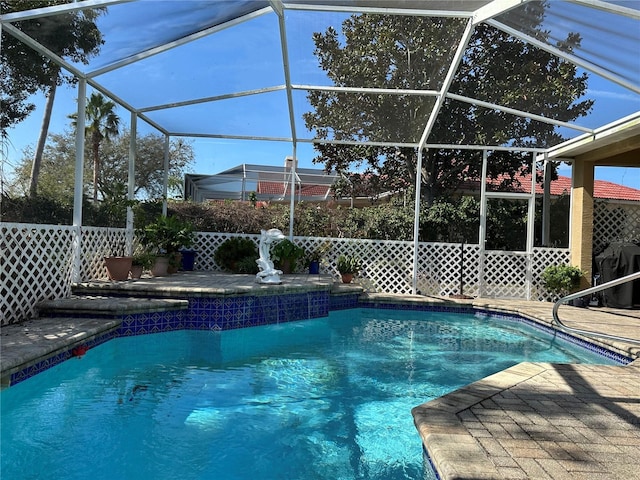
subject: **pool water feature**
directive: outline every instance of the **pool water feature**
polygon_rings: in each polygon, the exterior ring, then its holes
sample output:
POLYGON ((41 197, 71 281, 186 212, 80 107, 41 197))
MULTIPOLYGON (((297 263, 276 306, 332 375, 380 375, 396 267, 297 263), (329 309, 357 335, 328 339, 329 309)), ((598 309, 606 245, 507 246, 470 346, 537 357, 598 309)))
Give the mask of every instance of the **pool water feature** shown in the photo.
POLYGON ((517 322, 467 314, 365 309, 334 311, 326 318, 218 332, 187 330, 115 339, 90 350, 83 358, 66 361, 1 393, 1 466, 2 478, 23 479, 245 479, 421 479, 425 478, 420 437, 415 429, 410 410, 417 405, 523 361, 619 364, 517 322))

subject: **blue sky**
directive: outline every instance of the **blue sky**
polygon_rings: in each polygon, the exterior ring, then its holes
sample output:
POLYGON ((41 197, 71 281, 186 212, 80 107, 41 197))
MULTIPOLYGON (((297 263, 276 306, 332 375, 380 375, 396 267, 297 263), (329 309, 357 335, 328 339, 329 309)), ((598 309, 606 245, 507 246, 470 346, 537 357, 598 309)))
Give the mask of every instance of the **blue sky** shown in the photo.
MULTIPOLYGON (((206 139, 201 138, 192 140, 196 156, 196 160, 192 169, 194 173, 213 174, 243 163, 270 165, 282 165, 286 156, 292 155, 292 145, 285 142, 263 142, 223 139, 206 139)), ((10 146, 8 146, 7 167, 4 174, 9 173, 21 158, 23 149, 28 146, 35 147, 39 130, 41 125, 44 99, 41 94, 34 97, 37 107, 36 111, 9 133, 10 146)), ((76 103, 75 88, 61 87, 57 94, 50 128, 50 132, 61 133, 70 127, 67 115, 74 112, 76 103)), ((596 167, 596 178, 609 181, 630 187, 640 189, 640 168, 628 168, 596 167)), ((594 90, 593 94, 602 102, 607 102, 609 113, 618 105, 625 106, 617 110, 627 113, 629 102, 634 98, 623 91, 603 91, 594 90)), ((310 144, 298 144, 297 153, 300 167, 317 168, 321 167, 312 163, 315 153, 310 144)), ((158 133, 153 129, 140 121, 138 128, 140 133, 158 133)), ((124 124, 128 126, 130 114, 121 108, 118 112, 124 124)), ((571 176, 570 167, 562 164, 559 170, 560 175, 571 176)))
MULTIPOLYGON (((275 15, 264 15, 243 24, 241 28, 230 28, 210 36, 99 77, 102 83, 136 105, 147 105, 284 84, 279 49, 279 39, 275 15), (195 58, 200 60, 199 81, 192 82, 194 75, 190 66, 195 58), (126 93, 114 89, 127 84, 126 93), (229 67, 232 63, 241 67, 236 69, 229 67), (186 91, 187 80, 190 90, 186 91)), ((211 123, 224 125, 228 133, 251 135, 290 134, 283 91, 278 93, 219 102, 212 111, 211 105, 191 107, 188 130, 211 123), (253 120, 252 111, 260 110, 262 115, 253 120)), ((192 140, 196 157, 193 173, 214 174, 243 163, 270 165, 282 165, 286 156, 292 155, 292 144, 285 142, 252 141, 200 138, 192 140)), ((290 58, 294 83, 309 84, 328 84, 318 74, 317 61, 312 54, 311 32, 324 31, 329 24, 339 25, 344 15, 324 15, 295 12, 291 16, 302 16, 304 21, 293 23, 290 29, 290 58)), ((597 99, 593 114, 578 122, 589 127, 597 127, 640 109, 640 96, 591 74, 587 97, 597 99)), ((35 146, 42 119, 44 99, 38 94, 35 98, 37 109, 25 121, 10 131, 5 175, 20 161, 24 147, 35 146)), ((60 133, 70 128, 67 116, 76 110, 76 89, 65 86, 58 89, 49 132, 60 133)), ((597 167, 596 178, 640 189, 640 169, 597 167)), ((297 149, 299 167, 320 167, 311 163, 315 153, 311 145, 299 142, 297 149)), ((133 44, 126 39, 118 38, 118 44, 110 50, 114 53, 133 44)), ((150 113, 155 118, 171 121, 172 110, 150 113)), ((130 114, 121 108, 118 112, 123 125, 128 126, 130 114)), ((143 134, 157 131, 140 121, 137 130, 143 134)), ((122 26, 117 15, 105 15, 102 20, 122 26)), ((300 116, 306 106, 296 100, 296 115, 300 116)), ((570 168, 561 165, 560 174, 570 176, 570 168)), ((299 135, 304 133, 299 119, 296 125, 299 135)), ((188 8, 183 14, 190 15, 188 8)))

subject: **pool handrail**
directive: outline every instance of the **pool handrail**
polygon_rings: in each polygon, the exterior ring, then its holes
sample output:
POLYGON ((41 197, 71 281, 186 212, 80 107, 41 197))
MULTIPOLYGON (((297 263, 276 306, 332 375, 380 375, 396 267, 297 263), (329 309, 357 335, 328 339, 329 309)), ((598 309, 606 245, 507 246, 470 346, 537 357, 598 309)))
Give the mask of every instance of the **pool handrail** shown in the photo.
POLYGON ((587 330, 580 329, 567 326, 559 319, 558 312, 560 305, 569 301, 589 295, 621 284, 640 279, 640 271, 639 271, 620 278, 570 294, 561 298, 555 302, 552 310, 553 322, 562 329, 571 332, 591 336, 599 337, 608 339, 618 341, 636 344, 640 344, 640 339, 634 339, 587 330))

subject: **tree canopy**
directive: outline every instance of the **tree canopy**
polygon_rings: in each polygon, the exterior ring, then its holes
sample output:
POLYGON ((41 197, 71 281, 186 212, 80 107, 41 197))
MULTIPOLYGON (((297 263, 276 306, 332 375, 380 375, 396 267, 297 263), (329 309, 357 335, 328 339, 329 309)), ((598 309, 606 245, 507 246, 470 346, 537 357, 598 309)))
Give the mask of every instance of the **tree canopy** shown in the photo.
MULTIPOLYGON (((0 72, 0 137, 5 138, 8 129, 25 119, 36 108, 29 100, 29 96, 39 90, 46 91, 54 84, 59 84, 65 81, 73 81, 72 77, 64 77, 60 75, 60 67, 30 47, 3 31, 1 41, 0 58, 2 65, 0 72)), ((86 63, 91 55, 96 54, 103 42, 102 36, 95 23, 96 17, 102 13, 103 9, 89 9, 65 13, 51 17, 46 16, 22 21, 17 23, 18 28, 59 56, 72 61, 86 63)), ((68 0, 0 0, 0 10, 3 14, 68 3, 68 0)))
MULTIPOLYGON (((71 131, 60 134, 50 134, 44 153, 39 188, 40 195, 62 202, 72 202, 74 188, 75 136, 71 131)), ((164 152, 164 138, 156 134, 138 135, 136 141, 137 147, 135 177, 135 194, 137 198, 147 198, 152 199, 161 197, 163 192, 164 152)), ((128 165, 130 134, 129 130, 125 130, 101 147, 100 153, 102 168, 98 183, 99 197, 107 200, 120 193, 114 190, 114 185, 126 185, 128 176, 128 165)), ((177 196, 181 194, 180 190, 184 173, 194 159, 194 153, 191 144, 181 139, 173 139, 170 143, 170 169, 169 176, 170 192, 177 196)), ((28 148, 15 171, 15 180, 11 188, 12 195, 25 195, 28 191, 30 170, 33 153, 28 148)), ((88 163, 85 167, 85 192, 89 192, 92 185, 92 166, 88 163)), ((85 154, 88 158, 92 146, 88 142, 85 146, 85 154)))
MULTIPOLYGON (((439 90, 465 27, 465 21, 460 19, 358 14, 343 21, 341 33, 331 27, 323 33, 314 33, 315 53, 321 67, 335 86, 423 90, 439 90)), ((475 27, 449 92, 567 122, 586 114, 593 104, 590 100, 577 101, 587 89, 587 74, 579 75, 575 66, 490 26, 481 24, 475 27)), ((306 127, 315 131, 318 138, 355 141, 418 142, 435 101, 433 97, 421 95, 384 95, 327 91, 311 91, 308 98, 314 110, 305 114, 306 127)), ((551 145, 561 138, 554 126, 457 100, 446 99, 428 141, 444 144, 504 145, 526 147, 551 145)), ((378 179, 379 188, 395 192, 416 183, 417 150, 410 148, 316 144, 319 155, 313 161, 324 164, 327 170, 349 171, 355 167, 378 179)), ((454 191, 466 179, 480 177, 481 157, 479 153, 465 150, 429 149, 423 160, 422 195, 429 206, 437 197, 454 191)), ((489 175, 495 177, 506 173, 514 179, 530 155, 496 151, 492 154, 489 175)), ((536 16, 530 27, 536 36, 546 38, 550 33, 538 29, 544 15, 544 2, 526 5, 536 16)), ((580 43, 579 35, 571 34, 556 47, 569 52, 580 43)))

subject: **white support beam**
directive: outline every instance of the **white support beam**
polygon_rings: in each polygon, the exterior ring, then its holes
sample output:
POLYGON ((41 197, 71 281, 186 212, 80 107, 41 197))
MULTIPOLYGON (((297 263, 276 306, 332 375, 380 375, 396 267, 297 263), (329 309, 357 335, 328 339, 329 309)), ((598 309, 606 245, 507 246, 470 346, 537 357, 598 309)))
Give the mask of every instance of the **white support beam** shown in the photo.
POLYGON ((475 99, 456 94, 448 93, 446 97, 474 105, 496 110, 515 115, 520 117, 527 118, 549 124, 589 133, 593 133, 594 130, 590 128, 581 126, 571 123, 552 119, 539 115, 488 102, 475 99))
POLYGON ((616 4, 610 1, 592 0, 567 0, 567 1, 592 8, 615 14, 622 15, 635 19, 640 20, 640 10, 616 4))
POLYGON ((552 161, 551 163, 546 152, 544 156, 543 177, 543 194, 542 217, 542 245, 546 247, 550 246, 550 209, 551 191, 550 187, 551 183, 552 161))
POLYGON ((320 91, 344 93, 361 93, 378 95, 379 94, 394 95, 403 96, 407 95, 428 96, 436 96, 440 94, 440 92, 436 90, 403 89, 389 88, 357 87, 331 86, 305 85, 295 84, 290 87, 295 90, 314 91, 320 91))
POLYGON ((168 186, 168 177, 170 158, 169 160, 170 146, 170 139, 168 135, 165 135, 164 150, 164 161, 163 184, 163 194, 162 213, 163 217, 167 215, 167 208, 168 186))
POLYGON ((83 78, 78 81, 77 98, 77 111, 75 141, 75 160, 74 183, 74 193, 73 224, 76 229, 76 236, 73 247, 73 266, 72 277, 74 282, 81 282, 81 261, 82 239, 82 213, 84 186, 84 152, 86 103, 86 82, 83 78))
POLYGON ((473 19, 474 25, 496 17, 512 9, 529 2, 531 0, 493 0, 493 1, 481 7, 475 11, 473 19))
POLYGON ((460 39, 457 49, 453 58, 439 94, 436 98, 435 103, 420 140, 419 144, 421 149, 425 144, 427 139, 430 134, 448 92, 453 82, 457 70, 463 58, 465 50, 474 31, 474 27, 472 22, 468 21, 464 31, 460 39))
POLYGON ((16 22, 36 18, 46 17, 60 14, 73 12, 86 9, 97 8, 104 8, 113 5, 123 3, 128 3, 137 0, 87 0, 77 2, 59 5, 38 8, 4 14, 2 16, 2 22, 16 22))
MULTIPOLYGON (((137 142, 137 115, 132 112, 130 122, 130 138, 129 147, 128 170, 128 181, 127 198, 130 202, 134 200, 135 184, 135 166, 137 150, 136 144, 137 142)), ((128 251, 125 253, 128 255, 132 255, 133 249, 133 239, 134 217, 132 206, 127 206, 126 221, 127 247, 128 251)))
MULTIPOLYGON (((351 6, 337 5, 327 2, 327 4, 296 4, 284 2, 285 9, 290 10, 297 10, 326 12, 375 14, 394 15, 417 16, 449 17, 462 18, 469 18, 473 16, 474 11, 458 10, 430 9, 419 9, 391 7, 365 7, 358 5, 351 6)), ((387 4, 397 5, 396 0, 387 4)))
POLYGON ((544 42, 538 40, 506 25, 500 22, 493 20, 486 21, 486 23, 526 42, 587 70, 628 89, 636 93, 640 93, 640 84, 634 84, 617 75, 612 74, 611 72, 600 67, 592 63, 557 48, 544 42))
POLYGON ((414 238, 413 247, 412 278, 412 294, 417 295, 418 268, 419 252, 419 224, 421 201, 420 202, 421 191, 422 167, 423 155, 423 148, 419 148, 417 156, 416 177, 414 208, 414 225, 413 234, 414 238))
POLYGON ((483 281, 484 275, 485 256, 486 246, 487 216, 487 187, 486 182, 488 166, 488 151, 484 150, 482 154, 482 171, 480 181, 480 188, 481 192, 480 207, 479 244, 479 297, 483 297, 484 293, 484 286, 485 282, 483 281))
POLYGON ((223 100, 255 95, 285 90, 287 86, 283 85, 276 86, 268 87, 263 88, 218 95, 214 96, 206 97, 185 101, 162 104, 141 108, 137 111, 142 113, 174 108, 218 101, 223 100))

